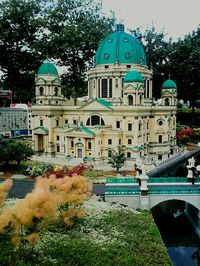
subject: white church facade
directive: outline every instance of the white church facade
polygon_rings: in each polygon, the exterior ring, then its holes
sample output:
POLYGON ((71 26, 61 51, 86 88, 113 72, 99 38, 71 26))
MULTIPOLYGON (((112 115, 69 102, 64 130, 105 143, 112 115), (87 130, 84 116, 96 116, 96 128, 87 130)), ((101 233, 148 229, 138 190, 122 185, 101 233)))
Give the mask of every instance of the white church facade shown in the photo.
POLYGON ((155 102, 152 97, 153 84, 152 77, 152 71, 147 67, 145 54, 143 48, 136 38, 124 32, 124 24, 117 24, 117 30, 109 35, 101 42, 95 56, 94 65, 88 72, 88 96, 78 100, 75 106, 73 100, 68 100, 62 95, 60 80, 57 69, 53 63, 45 61, 40 67, 36 76, 36 103, 32 108, 33 147, 35 151, 50 157, 74 158, 82 160, 92 160, 97 163, 104 162, 111 156, 112 152, 122 146, 127 159, 130 163, 139 158, 151 158, 152 161, 160 161, 165 160, 175 153, 176 149, 176 114, 177 92, 176 84, 173 80, 169 79, 162 84, 161 91, 161 98, 155 102))

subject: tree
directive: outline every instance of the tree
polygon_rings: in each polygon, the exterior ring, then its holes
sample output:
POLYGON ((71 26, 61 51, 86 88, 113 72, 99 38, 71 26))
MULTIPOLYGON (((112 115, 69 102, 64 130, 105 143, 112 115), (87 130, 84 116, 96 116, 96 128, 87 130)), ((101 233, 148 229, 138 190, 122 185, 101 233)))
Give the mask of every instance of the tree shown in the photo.
POLYGON ((120 147, 119 147, 117 152, 115 151, 112 152, 111 158, 109 158, 107 163, 111 165, 114 168, 116 168, 116 172, 119 173, 119 169, 123 167, 126 159, 123 149, 120 147))
POLYGON ((31 147, 24 143, 16 140, 12 140, 2 139, 0 141, 0 151, 1 149, 0 157, 0 161, 4 161, 8 166, 9 161, 17 161, 18 166, 20 166, 20 162, 23 161, 28 160, 34 153, 34 152, 31 147))
POLYGON ((178 42, 173 44, 173 48, 171 53, 169 59, 170 70, 173 76, 173 77, 177 84, 178 90, 178 98, 186 101, 189 100, 194 112, 195 102, 200 96, 200 59, 199 61, 200 55, 200 28, 196 28, 198 29, 191 34, 189 34, 182 40, 178 40, 178 42))
POLYGON ((34 153, 33 149, 26 144, 20 141, 13 141, 11 142, 10 143, 10 149, 12 152, 11 156, 11 160, 13 160, 17 161, 18 166, 20 166, 21 161, 25 161, 30 159, 30 157, 34 155, 34 153))
POLYGON ((42 38, 43 34, 42 33, 43 24, 42 15, 42 0, 3 0, 0 4, 0 68, 3 72, 3 88, 12 90, 14 94, 14 101, 21 101, 26 102, 31 100, 34 94, 34 74, 43 59, 43 56, 38 49, 38 44, 42 38))
POLYGON ((9 162, 11 157, 12 150, 10 148, 10 140, 1 138, 0 141, 0 160, 1 162, 5 162, 5 163, 7 166, 9 162))
POLYGON ((92 59, 100 41, 102 39, 109 33, 111 32, 114 19, 113 17, 105 17, 102 12, 100 4, 95 1, 89 0, 59 0, 48 10, 46 20, 49 33, 48 36, 49 40, 48 44, 51 48, 49 56, 58 59, 58 63, 62 66, 66 66, 68 72, 62 75, 62 82, 63 90, 65 95, 75 97, 75 103, 78 96, 83 96, 86 92, 86 72, 92 63, 92 59))

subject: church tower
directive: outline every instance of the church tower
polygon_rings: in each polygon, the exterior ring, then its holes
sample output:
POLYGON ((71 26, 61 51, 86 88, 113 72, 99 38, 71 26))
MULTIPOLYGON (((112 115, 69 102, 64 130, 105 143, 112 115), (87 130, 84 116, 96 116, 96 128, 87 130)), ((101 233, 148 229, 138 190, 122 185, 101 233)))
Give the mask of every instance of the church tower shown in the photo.
POLYGON ((162 105, 169 106, 176 106, 177 102, 177 86, 175 82, 173 80, 169 79, 165 81, 164 82, 162 85, 161 97, 162 101, 162 105))
POLYGON ((48 61, 44 61, 42 65, 39 68, 38 73, 36 76, 35 82, 36 100, 36 104, 39 105, 61 105, 62 99, 63 101, 63 97, 61 94, 61 87, 58 72, 54 64, 48 61))
POLYGON ((144 104, 144 79, 140 73, 136 70, 132 70, 128 72, 124 79, 123 96, 124 101, 123 101, 125 105, 141 106, 144 104))

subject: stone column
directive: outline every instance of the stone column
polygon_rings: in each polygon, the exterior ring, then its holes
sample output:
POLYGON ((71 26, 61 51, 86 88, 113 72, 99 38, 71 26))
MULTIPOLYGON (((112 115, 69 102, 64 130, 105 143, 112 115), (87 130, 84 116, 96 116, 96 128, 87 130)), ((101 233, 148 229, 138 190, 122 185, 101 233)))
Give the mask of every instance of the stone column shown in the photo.
POLYGON ((148 210, 149 208, 149 199, 148 192, 147 181, 149 177, 147 175, 143 175, 143 174, 139 176, 140 180, 141 180, 140 191, 140 208, 143 210, 148 210))

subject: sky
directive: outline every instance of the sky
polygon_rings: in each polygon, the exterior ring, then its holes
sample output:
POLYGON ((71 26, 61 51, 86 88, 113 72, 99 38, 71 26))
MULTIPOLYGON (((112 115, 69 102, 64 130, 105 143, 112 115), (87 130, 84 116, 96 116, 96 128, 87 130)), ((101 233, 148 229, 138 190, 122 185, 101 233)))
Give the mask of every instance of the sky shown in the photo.
POLYGON ((167 38, 171 37, 175 41, 179 38, 183 38, 187 34, 197 29, 198 25, 200 25, 200 0, 102 0, 103 11, 108 15, 110 10, 114 11, 118 21, 122 20, 125 25, 126 30, 129 29, 135 29, 140 26, 143 31, 148 28, 152 28, 153 24, 158 32, 163 30, 167 34, 167 38))

